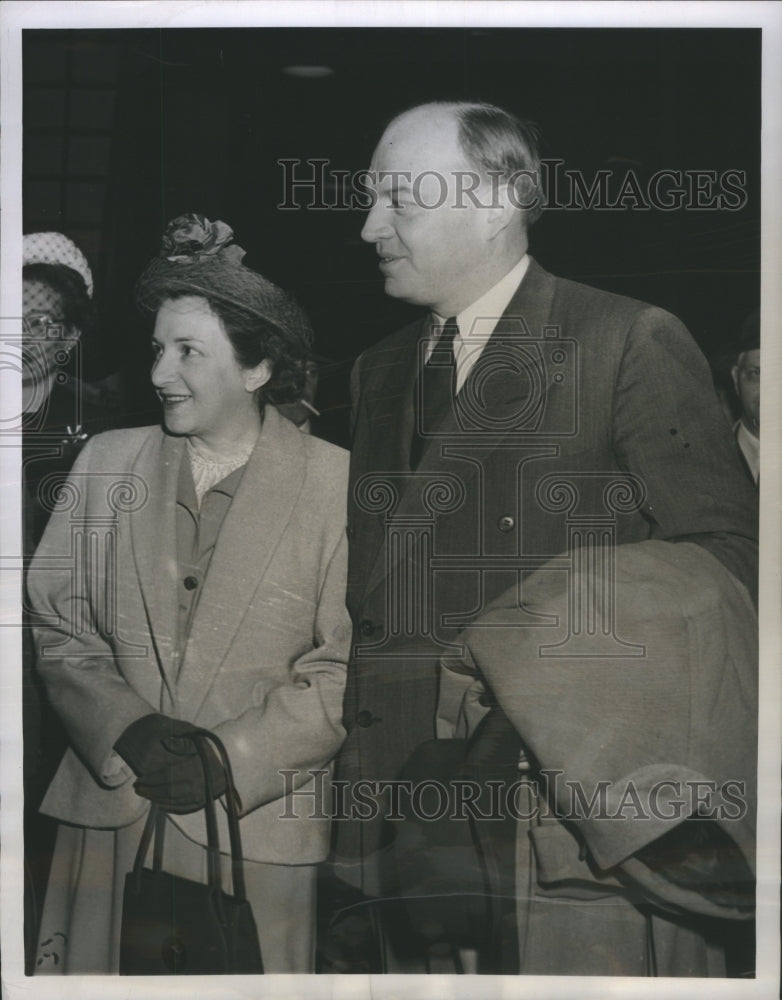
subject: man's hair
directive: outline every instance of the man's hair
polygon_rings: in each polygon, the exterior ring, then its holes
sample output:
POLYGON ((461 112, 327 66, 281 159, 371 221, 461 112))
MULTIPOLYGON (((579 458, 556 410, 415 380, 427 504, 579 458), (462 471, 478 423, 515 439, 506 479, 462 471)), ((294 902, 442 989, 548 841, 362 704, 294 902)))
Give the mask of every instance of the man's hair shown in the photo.
POLYGON ((760 307, 756 307, 745 319, 742 324, 736 351, 737 357, 737 362, 739 362, 744 354, 750 351, 760 349, 760 307))
POLYGON ((459 124, 459 138, 466 157, 483 172, 491 172, 514 185, 518 205, 531 206, 525 209, 526 227, 530 227, 542 214, 542 195, 538 131, 535 125, 491 104, 483 102, 452 102, 441 105, 452 110, 459 124))

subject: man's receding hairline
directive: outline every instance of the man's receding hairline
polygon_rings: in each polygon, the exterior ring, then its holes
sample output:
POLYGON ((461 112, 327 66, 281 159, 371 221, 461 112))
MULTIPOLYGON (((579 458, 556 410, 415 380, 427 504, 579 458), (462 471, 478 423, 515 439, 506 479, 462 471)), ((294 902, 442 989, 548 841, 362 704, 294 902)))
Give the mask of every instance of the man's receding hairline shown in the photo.
POLYGON ((462 155, 467 166, 483 171, 483 165, 470 148, 464 120, 464 113, 484 107, 480 102, 455 102, 427 102, 402 111, 387 124, 379 140, 378 147, 385 142, 393 146, 393 133, 398 125, 418 117, 425 117, 426 112, 439 113, 441 122, 452 122, 455 127, 454 135, 458 150, 462 155))
MULTIPOLYGON (((483 112, 498 112, 506 117, 514 125, 523 127, 524 123, 506 110, 498 106, 483 101, 434 101, 417 105, 401 112, 388 122, 379 141, 387 140, 396 126, 408 119, 412 119, 417 116, 423 117, 426 112, 440 113, 442 121, 452 121, 456 128, 456 139, 460 150, 469 164, 479 169, 483 169, 482 157, 476 152, 467 121, 468 115, 483 112)), ((528 151, 528 155, 532 153, 525 138, 523 142, 528 151)))
POLYGON ((386 127, 381 138, 387 136, 392 133, 396 126, 408 120, 418 117, 424 117, 425 112, 440 112, 443 121, 451 120, 455 124, 459 135, 461 122, 456 110, 460 106, 455 103, 439 102, 428 102, 421 105, 417 105, 400 113, 391 120, 386 127))

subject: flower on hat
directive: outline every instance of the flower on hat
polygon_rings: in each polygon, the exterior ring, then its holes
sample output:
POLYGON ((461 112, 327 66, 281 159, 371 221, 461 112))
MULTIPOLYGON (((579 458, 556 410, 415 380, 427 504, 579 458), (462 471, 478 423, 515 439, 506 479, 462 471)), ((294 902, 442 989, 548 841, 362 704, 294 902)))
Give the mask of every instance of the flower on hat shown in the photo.
POLYGON ((202 258, 216 255, 232 241, 234 235, 232 228, 222 221, 211 222, 202 215, 195 213, 187 213, 176 218, 169 223, 163 235, 160 256, 174 262, 192 263, 202 258))

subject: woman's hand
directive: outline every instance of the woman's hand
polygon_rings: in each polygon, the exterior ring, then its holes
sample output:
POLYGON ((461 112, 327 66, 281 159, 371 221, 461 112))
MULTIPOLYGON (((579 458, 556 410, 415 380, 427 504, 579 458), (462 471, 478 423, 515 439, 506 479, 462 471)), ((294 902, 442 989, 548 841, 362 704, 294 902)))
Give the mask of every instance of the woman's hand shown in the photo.
MULTIPOLYGON (((150 800, 166 811, 183 814, 203 808, 206 801, 206 786, 201 759, 192 740, 186 736, 196 728, 191 723, 154 713, 143 717, 129 726, 115 744, 116 751, 131 767, 138 779, 134 786, 137 794, 150 800)), ((223 770, 212 748, 207 746, 207 757, 214 799, 225 792, 225 780, 223 770)))
MULTIPOLYGON (((148 799, 167 812, 182 814, 193 812, 203 808, 207 800, 207 792, 204 765, 191 740, 183 737, 173 737, 164 741, 176 763, 168 764, 158 770, 141 775, 134 786, 137 794, 148 799)), ((226 791, 225 776, 222 766, 211 746, 206 745, 206 764, 209 770, 212 798, 217 798, 226 791)))
MULTIPOLYGON (((115 743, 114 748, 139 778, 148 772, 152 772, 171 764, 176 764, 181 760, 182 752, 174 753, 166 747, 166 741, 194 730, 193 724, 156 713, 152 713, 137 720, 129 726, 115 743)), ((196 754, 195 746, 189 742, 190 753, 196 754)))

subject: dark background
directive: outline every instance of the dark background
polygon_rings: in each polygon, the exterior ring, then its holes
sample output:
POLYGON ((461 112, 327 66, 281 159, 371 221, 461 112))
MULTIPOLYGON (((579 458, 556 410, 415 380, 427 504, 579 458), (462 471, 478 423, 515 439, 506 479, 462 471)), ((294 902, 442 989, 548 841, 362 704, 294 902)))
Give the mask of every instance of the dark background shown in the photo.
POLYGON ((544 139, 543 154, 591 178, 598 169, 634 170, 642 181, 657 170, 746 170, 748 202, 742 210, 550 210, 532 230, 531 251, 543 266, 557 274, 659 304, 682 317, 709 358, 718 359, 731 347, 743 318, 759 300, 760 162, 760 31, 755 29, 249 29, 24 31, 24 228, 65 232, 83 248, 95 272, 98 333, 83 345, 89 378, 120 370, 127 395, 128 423, 148 420, 155 403, 147 388, 148 332, 133 306, 132 285, 146 262, 156 252, 164 223, 181 212, 196 211, 231 224, 252 265, 297 295, 314 321, 317 353, 333 362, 322 369, 317 405, 325 412, 318 432, 346 444, 347 374, 355 354, 414 314, 407 306, 384 296, 372 249, 360 241, 361 210, 278 210, 284 197, 281 158, 328 158, 333 168, 354 171, 366 167, 386 119, 410 105, 433 99, 488 99, 538 123, 544 139), (292 76, 284 70, 292 66, 329 67, 330 75, 292 76))

